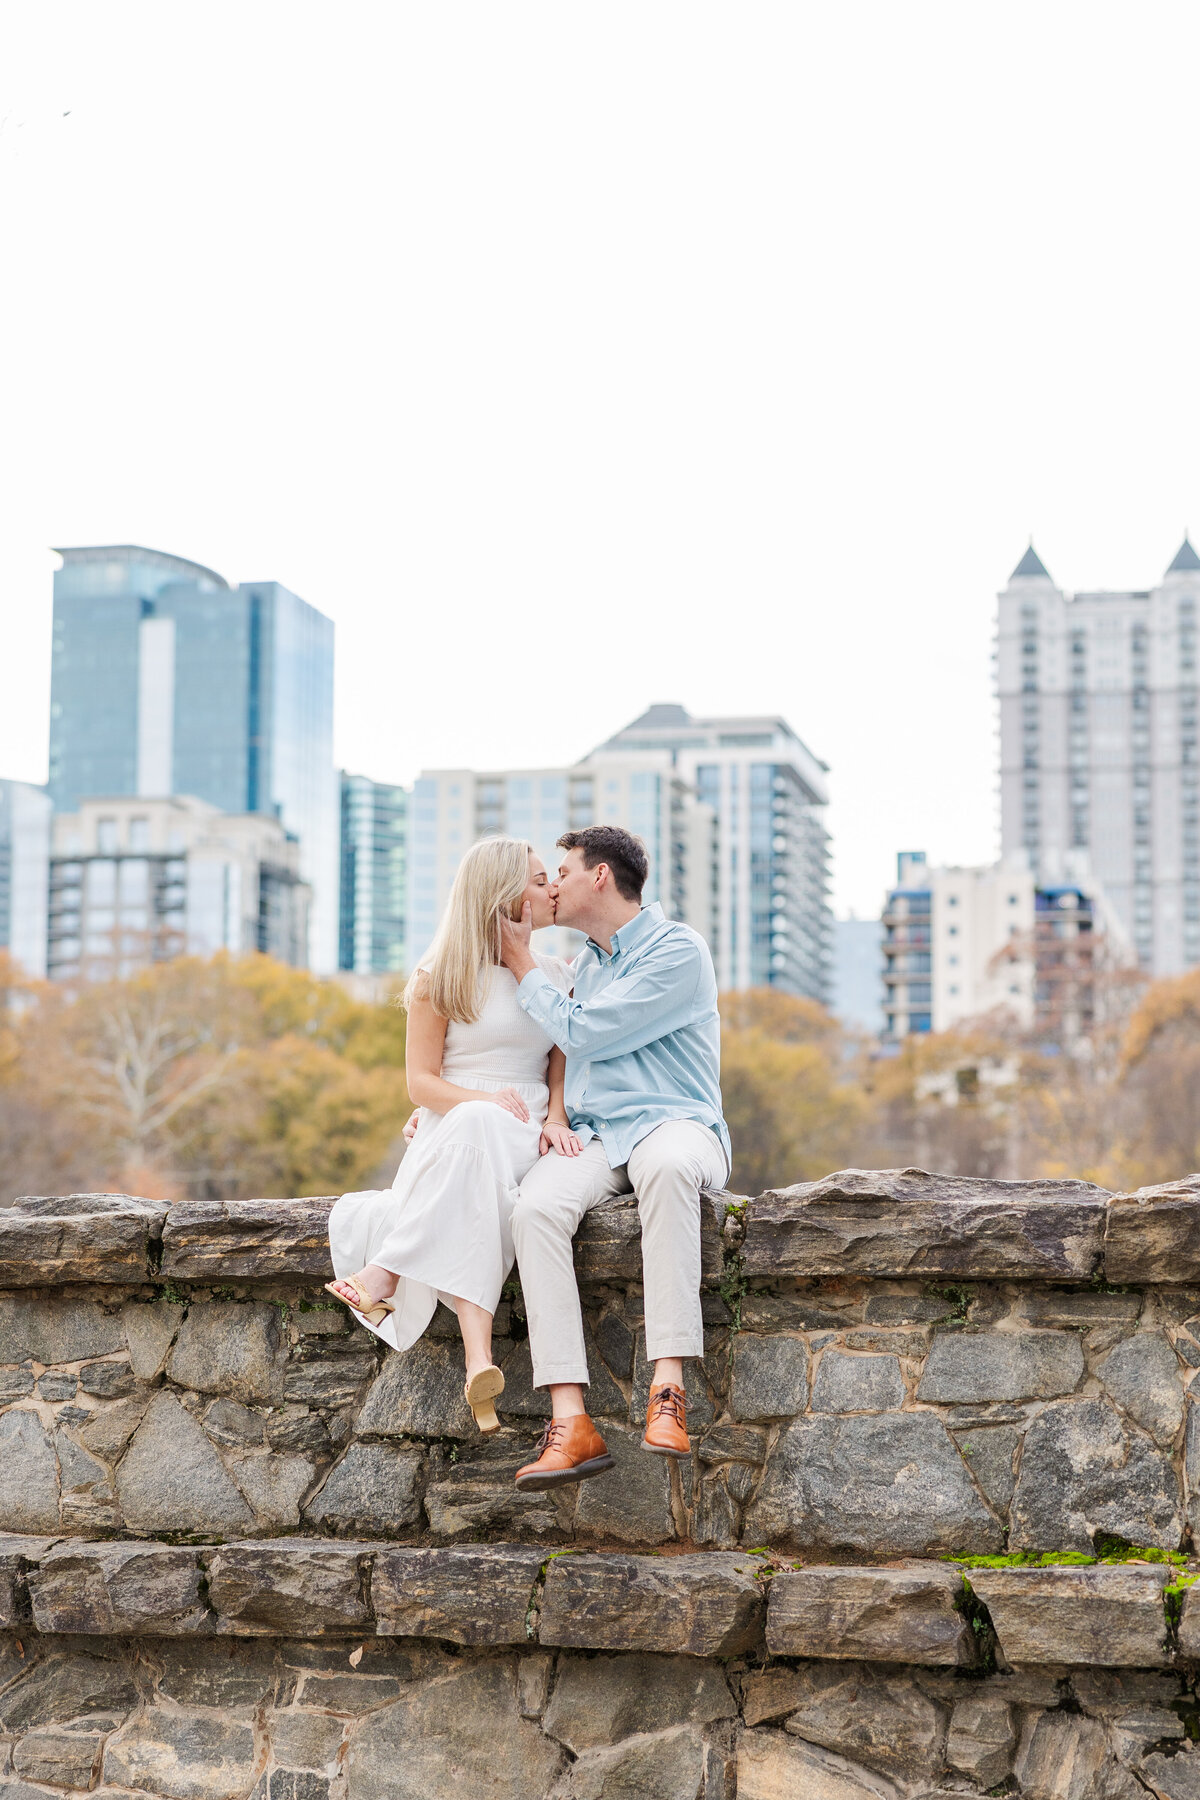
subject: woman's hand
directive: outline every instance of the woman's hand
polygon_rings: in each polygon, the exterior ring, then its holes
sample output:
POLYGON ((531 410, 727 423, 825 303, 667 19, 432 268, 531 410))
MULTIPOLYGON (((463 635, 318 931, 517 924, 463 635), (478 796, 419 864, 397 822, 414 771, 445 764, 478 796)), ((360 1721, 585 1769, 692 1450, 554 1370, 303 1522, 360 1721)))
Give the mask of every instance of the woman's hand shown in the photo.
POLYGON ((477 1095, 478 1099, 497 1104, 522 1122, 528 1122, 530 1118, 528 1105, 517 1090, 511 1087, 507 1087, 495 1092, 482 1092, 477 1095))
POLYGON ((574 1157, 580 1154, 583 1146, 578 1136, 565 1122, 557 1122, 547 1121, 542 1129, 539 1147, 539 1154, 544 1155, 552 1150, 563 1156, 574 1157))
POLYGON ((421 1108, 415 1108, 403 1129, 402 1136, 407 1143, 411 1143, 416 1135, 421 1114, 421 1108))

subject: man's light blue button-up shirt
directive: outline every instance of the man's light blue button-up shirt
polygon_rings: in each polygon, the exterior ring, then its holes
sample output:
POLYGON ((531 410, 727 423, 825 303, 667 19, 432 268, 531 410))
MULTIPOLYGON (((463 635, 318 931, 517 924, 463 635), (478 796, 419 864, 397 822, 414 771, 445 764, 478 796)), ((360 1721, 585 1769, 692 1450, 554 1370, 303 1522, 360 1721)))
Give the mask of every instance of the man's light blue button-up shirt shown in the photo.
POLYGON ((732 1158, 720 1093, 720 1030, 715 973, 707 944, 693 929, 665 917, 659 904, 650 904, 613 935, 610 955, 590 939, 574 964, 573 998, 561 992, 540 969, 528 972, 518 987, 519 1004, 566 1053, 565 1104, 572 1127, 585 1141, 598 1134, 612 1168, 625 1164, 636 1143, 664 1122, 690 1118, 710 1127, 721 1140, 728 1166, 732 1158))

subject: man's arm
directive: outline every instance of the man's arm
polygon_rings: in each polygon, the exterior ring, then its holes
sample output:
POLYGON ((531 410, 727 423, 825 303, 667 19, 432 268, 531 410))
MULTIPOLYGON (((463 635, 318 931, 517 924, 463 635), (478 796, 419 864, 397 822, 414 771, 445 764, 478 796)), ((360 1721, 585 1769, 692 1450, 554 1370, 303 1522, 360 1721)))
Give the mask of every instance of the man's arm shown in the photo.
POLYGON ((636 1051, 692 1021, 703 966, 699 949, 687 936, 673 936, 645 951, 629 975, 617 980, 591 1001, 580 1001, 563 994, 535 964, 520 981, 518 1001, 529 1016, 537 1021, 567 1055, 587 1061, 603 1061, 636 1051))

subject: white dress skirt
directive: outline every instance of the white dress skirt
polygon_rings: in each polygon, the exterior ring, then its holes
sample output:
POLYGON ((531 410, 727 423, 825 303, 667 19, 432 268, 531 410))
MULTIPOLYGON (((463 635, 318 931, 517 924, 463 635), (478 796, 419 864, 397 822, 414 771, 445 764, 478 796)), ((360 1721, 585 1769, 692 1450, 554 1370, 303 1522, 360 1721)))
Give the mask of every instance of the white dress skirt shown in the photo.
MULTIPOLYGON (((497 967, 485 973, 486 991, 479 1018, 473 1024, 447 1024, 441 1075, 446 1081, 484 1094, 515 1087, 531 1113, 526 1123, 492 1101, 462 1102, 443 1115, 423 1107, 416 1132, 389 1190, 348 1193, 336 1201, 329 1218, 330 1257, 339 1280, 373 1263, 398 1275, 393 1311, 373 1331, 396 1350, 408 1349, 426 1329, 440 1300, 467 1299, 494 1315, 515 1254, 510 1222, 518 1188, 539 1155, 540 1132, 548 1110, 547 1064, 552 1042, 518 1005, 516 980, 506 968, 497 967)), ((564 993, 571 988, 571 967, 560 959, 536 955, 540 967, 564 993)))

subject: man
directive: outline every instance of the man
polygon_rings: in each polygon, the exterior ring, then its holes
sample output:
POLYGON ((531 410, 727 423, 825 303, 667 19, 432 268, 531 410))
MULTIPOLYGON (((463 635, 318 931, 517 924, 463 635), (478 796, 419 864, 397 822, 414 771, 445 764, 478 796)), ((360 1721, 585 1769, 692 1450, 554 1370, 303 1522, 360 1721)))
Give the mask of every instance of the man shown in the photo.
POLYGON ((710 951, 698 933, 640 901, 649 865, 641 841, 618 827, 598 826, 565 834, 557 843, 565 853, 552 893, 557 923, 587 932, 588 942, 576 962, 573 995, 564 995, 537 966, 530 952, 530 923, 502 924, 501 958, 519 982, 518 1003, 567 1054, 565 1104, 573 1129, 585 1144, 577 1158, 550 1152, 525 1176, 512 1221, 529 1327, 535 1386, 549 1387, 553 1413, 535 1460, 517 1473, 519 1488, 543 1488, 587 1478, 612 1467, 612 1459, 586 1411, 583 1392, 588 1376, 571 1241, 585 1213, 604 1199, 635 1191, 641 1220, 647 1360, 655 1364, 642 1448, 680 1459, 688 1455, 682 1359, 704 1354, 700 1299, 700 1192, 724 1186, 730 1166, 729 1136, 721 1112, 717 991, 710 951))

